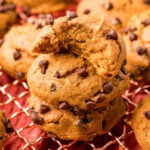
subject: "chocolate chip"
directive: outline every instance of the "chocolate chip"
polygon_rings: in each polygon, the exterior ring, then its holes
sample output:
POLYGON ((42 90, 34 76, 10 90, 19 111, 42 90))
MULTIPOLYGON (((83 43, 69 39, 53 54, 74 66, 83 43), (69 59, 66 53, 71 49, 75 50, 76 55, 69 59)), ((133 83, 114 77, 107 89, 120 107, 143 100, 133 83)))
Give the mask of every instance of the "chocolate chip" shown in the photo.
POLYGON ((68 22, 69 21, 75 18, 77 18, 77 16, 76 12, 72 11, 67 11, 66 14, 68 22))
POLYGON ((122 66, 121 69, 122 73, 126 75, 127 73, 126 69, 124 69, 126 68, 122 66))
POLYGON ((130 33, 129 36, 130 41, 134 41, 137 40, 137 35, 134 33, 130 33))
POLYGON ((81 68, 80 68, 76 70, 79 76, 85 78, 88 76, 88 73, 85 67, 81 68))
POLYGON ((94 101, 90 100, 86 100, 85 102, 88 109, 93 109, 96 105, 96 103, 94 101))
POLYGON ((82 118, 84 114, 82 110, 77 106, 74 106, 73 111, 75 114, 76 115, 77 115, 81 118, 82 118))
POLYGON ((98 92, 94 99, 96 100, 96 103, 100 103, 104 101, 105 97, 105 95, 99 92, 99 94, 98 92))
POLYGON ((106 82, 108 83, 104 83, 103 88, 103 92, 106 94, 108 94, 112 92, 113 88, 113 84, 110 82, 106 82))
POLYGON ((20 51, 16 50, 13 54, 14 59, 15 61, 21 58, 21 54, 20 51))
POLYGON ((115 30, 111 30, 106 34, 105 38, 108 40, 118 40, 118 35, 116 31, 115 30))
POLYGON ((142 3, 149 4, 150 4, 150 0, 141 0, 144 2, 142 3))
POLYGON ((16 70, 14 75, 16 79, 20 79, 24 77, 25 75, 25 73, 17 71, 16 70))
POLYGON ((124 58, 123 65, 121 66, 126 66, 127 62, 126 58, 125 60, 124 58))
POLYGON ((41 69, 41 73, 44 74, 45 74, 48 67, 49 62, 44 60, 42 60, 39 62, 39 66, 41 69))
POLYGON ((33 109, 30 109, 31 115, 31 119, 32 117, 33 122, 38 124, 41 125, 44 123, 44 119, 37 114, 33 109))
POLYGON ((56 91, 56 85, 54 84, 51 85, 51 90, 52 92, 56 91))
POLYGON ((66 110, 70 109, 70 107, 68 103, 64 101, 63 101, 59 103, 58 108, 61 109, 66 109, 66 110))
POLYGON ((120 81, 124 80, 124 77, 118 74, 118 75, 115 76, 115 78, 120 80, 120 81))
POLYGON ((53 132, 48 132, 48 133, 51 137, 52 138, 57 138, 56 134, 52 133, 53 132))
POLYGON ((105 2, 104 4, 104 8, 107 10, 111 10, 113 8, 113 4, 110 2, 105 2))
POLYGON ((91 118, 87 115, 89 114, 85 114, 82 120, 84 124, 90 123, 93 119, 94 118, 91 118))
POLYGON ((112 19, 112 24, 115 25, 120 25, 122 23, 120 19, 119 18, 116 18, 112 19))
POLYGON ((106 126, 106 121, 104 119, 102 122, 102 129, 105 130, 106 126))
POLYGON ((46 16, 45 24, 48 25, 53 25, 54 23, 54 19, 50 14, 46 16))
POLYGON ((11 119, 7 120, 6 129, 7 134, 8 133, 12 133, 14 130, 10 120, 11 119))
POLYGON ((49 110, 50 112, 50 107, 48 105, 42 104, 41 103, 39 112, 42 114, 44 114, 48 112, 49 110))
POLYGON ((83 13, 86 15, 87 15, 91 12, 90 11, 89 9, 85 9, 83 13))
POLYGON ((136 49, 135 49, 138 55, 143 55, 145 52, 146 54, 147 48, 143 47, 136 47, 136 49))
POLYGON ((61 77, 59 70, 58 72, 57 70, 54 76, 54 77, 59 78, 61 77))
POLYGON ((150 111, 145 111, 144 114, 144 116, 148 119, 150 119, 150 111))
POLYGON ((146 26, 150 25, 150 18, 148 18, 144 20, 140 23, 143 24, 145 26, 146 26))

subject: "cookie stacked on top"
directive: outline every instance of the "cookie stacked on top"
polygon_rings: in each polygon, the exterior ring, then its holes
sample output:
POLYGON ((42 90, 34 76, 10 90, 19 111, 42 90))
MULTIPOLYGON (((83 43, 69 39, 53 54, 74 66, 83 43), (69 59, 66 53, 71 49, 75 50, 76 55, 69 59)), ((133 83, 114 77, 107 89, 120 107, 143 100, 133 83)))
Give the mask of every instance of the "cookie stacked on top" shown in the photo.
POLYGON ((109 24, 99 17, 93 16, 87 16, 77 17, 76 12, 67 12, 66 17, 59 18, 54 21, 53 24, 45 26, 42 31, 33 44, 33 52, 41 53, 33 63, 28 72, 27 78, 31 93, 31 97, 29 99, 30 113, 33 120, 36 123, 45 131, 54 136, 66 140, 81 140, 88 141, 93 139, 97 135, 106 133, 109 130, 117 123, 126 110, 126 106, 121 97, 124 92, 129 86, 129 80, 126 71, 124 67, 126 63, 126 54, 124 42, 120 36, 109 24))

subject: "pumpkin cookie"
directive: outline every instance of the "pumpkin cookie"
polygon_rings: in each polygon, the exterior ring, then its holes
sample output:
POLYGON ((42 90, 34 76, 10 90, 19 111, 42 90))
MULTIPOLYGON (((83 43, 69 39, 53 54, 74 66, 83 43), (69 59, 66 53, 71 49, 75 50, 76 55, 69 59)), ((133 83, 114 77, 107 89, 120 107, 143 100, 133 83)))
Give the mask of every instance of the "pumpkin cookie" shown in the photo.
POLYGON ((63 106, 58 108, 53 105, 50 105, 46 103, 34 95, 31 95, 31 96, 28 100, 30 108, 30 113, 32 118, 34 122, 38 124, 40 128, 49 133, 52 137, 57 137, 64 140, 77 140, 88 141, 93 140, 93 139, 97 134, 101 134, 100 135, 105 133, 109 130, 119 121, 120 117, 124 114, 126 107, 124 102, 121 98, 117 100, 115 104, 111 102, 109 106, 103 107, 98 110, 94 111, 85 111, 81 110, 77 107, 72 108, 64 105, 60 105, 63 106))
POLYGON ((149 11, 145 11, 138 15, 136 15, 132 18, 127 27, 125 31, 124 38, 126 42, 127 52, 127 60, 128 62, 126 68, 131 74, 132 77, 138 80, 142 80, 150 82, 150 11, 148 10, 149 11))

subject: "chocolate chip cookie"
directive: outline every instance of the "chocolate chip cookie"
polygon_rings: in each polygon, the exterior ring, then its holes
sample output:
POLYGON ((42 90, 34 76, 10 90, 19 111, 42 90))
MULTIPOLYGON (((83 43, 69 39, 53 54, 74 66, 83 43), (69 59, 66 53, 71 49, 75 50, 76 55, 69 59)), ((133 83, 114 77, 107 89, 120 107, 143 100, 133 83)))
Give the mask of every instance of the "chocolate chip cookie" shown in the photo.
POLYGON ((149 11, 145 11, 138 15, 133 16, 133 17, 126 28, 124 32, 124 38, 126 42, 127 52, 127 60, 128 62, 126 68, 131 74, 132 77, 138 80, 142 80, 150 82, 150 11, 148 10, 149 11))
POLYGON ((8 74, 17 79, 21 79, 25 80, 26 78, 26 74, 28 70, 33 61, 37 56, 37 54, 31 52, 31 50, 32 44, 35 38, 39 33, 41 30, 41 28, 39 26, 31 24, 32 23, 25 23, 27 24, 13 26, 10 30, 6 35, 0 49, 0 64, 2 67, 8 74))
POLYGON ((85 16, 77 17, 76 12, 67 11, 66 17, 62 17, 55 20, 53 26, 45 26, 41 33, 35 41, 33 45, 33 52, 46 53, 54 52, 57 53, 66 52, 70 52, 85 59, 89 61, 96 70, 97 74, 105 78, 112 78, 116 76, 120 72, 120 68, 123 66, 126 55, 125 44, 119 34, 103 19, 99 17, 95 16, 85 16))
POLYGON ((64 105, 66 104, 61 104, 61 106, 57 107, 48 104, 34 95, 31 95, 31 96, 28 100, 30 108, 30 113, 34 123, 37 123, 43 130, 47 132, 53 137, 57 137, 64 140, 76 140, 89 141, 93 139, 97 134, 103 134, 113 127, 124 113, 126 108, 124 101, 121 98, 117 100, 115 105, 114 101, 107 106, 105 107, 99 108, 98 110, 94 111, 84 111, 80 109, 77 107, 72 108, 67 106, 64 105))
POLYGON ((5 139, 5 133, 10 133, 14 131, 12 126, 11 121, 6 119, 4 112, 3 113, 0 109, 0 149, 4 143, 5 139))
POLYGON ((75 3, 76 0, 8 0, 9 2, 13 2, 20 6, 27 7, 29 7, 33 13, 48 13, 48 12, 60 10, 65 9, 70 5, 74 3, 75 3))
POLYGON ((64 104, 64 103, 69 106, 77 106, 85 110, 89 110, 98 108, 107 104, 113 99, 120 97, 125 91, 129 86, 129 79, 123 67, 120 72, 112 79, 102 77, 97 74, 95 68, 86 60, 82 58, 72 54, 57 53, 57 54, 52 53, 50 54, 41 54, 33 63, 30 68, 28 72, 27 79, 30 89, 31 93, 33 93, 42 99, 49 104, 55 105, 56 106, 64 104))
POLYGON ((148 97, 135 109, 131 122, 132 120, 131 125, 133 129, 137 140, 141 146, 143 150, 149 150, 150 148, 150 129, 149 131, 150 127, 150 97, 148 97))
POLYGON ((15 23, 16 19, 16 10, 15 12, 16 8, 16 5, 12 3, 10 4, 8 4, 5 0, 1 0, 0 3, 0 21, 1 19, 0 24, 0 37, 1 39, 6 32, 7 32, 11 25, 15 23))
POLYGON ((130 19, 133 15, 143 11, 143 10, 150 9, 149 0, 82 0, 80 4, 78 6, 77 11, 78 15, 86 15, 95 14, 98 16, 103 16, 103 17, 114 25, 121 34, 123 30, 123 29, 127 24, 130 19))

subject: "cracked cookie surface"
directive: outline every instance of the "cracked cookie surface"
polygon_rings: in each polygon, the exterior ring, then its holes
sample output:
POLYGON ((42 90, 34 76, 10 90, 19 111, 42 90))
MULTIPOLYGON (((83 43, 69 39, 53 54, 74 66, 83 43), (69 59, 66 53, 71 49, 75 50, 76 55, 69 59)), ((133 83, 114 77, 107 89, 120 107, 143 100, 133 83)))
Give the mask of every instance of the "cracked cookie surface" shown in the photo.
POLYGON ((41 99, 40 99, 34 95, 31 95, 31 96, 28 100, 30 108, 30 113, 32 118, 34 122, 38 124, 40 128, 47 132, 53 137, 57 137, 64 140, 77 140, 88 141, 93 140, 94 137, 98 134, 100 135, 105 133, 117 123, 122 115, 124 114, 126 107, 124 102, 121 98, 117 100, 116 104, 114 106, 111 102, 111 104, 106 106, 107 107, 103 107, 96 111, 83 111, 79 109, 75 108, 60 107, 58 108, 53 105, 50 105, 41 99))
POLYGON ((39 28, 37 29, 34 24, 27 23, 23 25, 17 25, 12 27, 9 32, 5 35, 4 40, 0 48, 0 64, 2 67, 8 74, 17 79, 21 79, 25 80, 26 78, 26 74, 29 68, 33 61, 38 55, 39 54, 32 53, 31 50, 32 44, 35 38, 39 33, 41 29, 39 28))
POLYGON ((41 54, 34 62, 30 68, 28 72, 27 79, 30 89, 31 93, 33 93, 39 97, 45 100, 48 104, 57 105, 61 103, 61 102, 65 102, 72 106, 77 106, 82 109, 89 110, 101 107, 108 103, 113 99, 121 96, 124 92, 129 86, 129 80, 128 76, 121 71, 112 79, 107 79, 103 78, 98 75, 93 67, 87 61, 80 57, 76 57, 75 55, 71 54, 56 54, 53 53, 49 54, 41 54))
POLYGON ((150 9, 150 5, 146 3, 144 3, 144 0, 82 0, 78 6, 77 11, 78 15, 88 15, 95 14, 101 16, 102 16, 117 28, 117 31, 120 31, 120 33, 123 33, 123 29, 127 24, 130 19, 133 15, 143 11, 143 10, 150 9))
POLYGON ((138 15, 133 16, 131 20, 126 28, 124 35, 124 38, 126 42, 127 52, 127 63, 128 61, 126 68, 131 74, 131 78, 132 77, 138 80, 142 80, 150 82, 150 11, 148 10, 149 11, 145 11, 138 15))
POLYGON ((146 99, 142 101, 140 105, 134 110, 134 113, 132 117, 131 124, 131 125, 133 129, 137 140, 141 146, 143 150, 149 150, 150 148, 150 129, 149 131, 150 127, 150 97, 147 97, 146 99))
POLYGON ((45 53, 56 52, 68 51, 88 60, 93 66, 95 68, 97 73, 101 76, 107 78, 112 78, 118 74, 125 58, 126 56, 125 44, 124 42, 118 33, 106 22, 101 18, 100 17, 92 16, 87 16, 77 17, 75 13, 73 12, 67 12, 67 16, 55 20, 53 25, 51 26, 45 26, 38 37, 35 41, 33 45, 33 52, 45 53))

